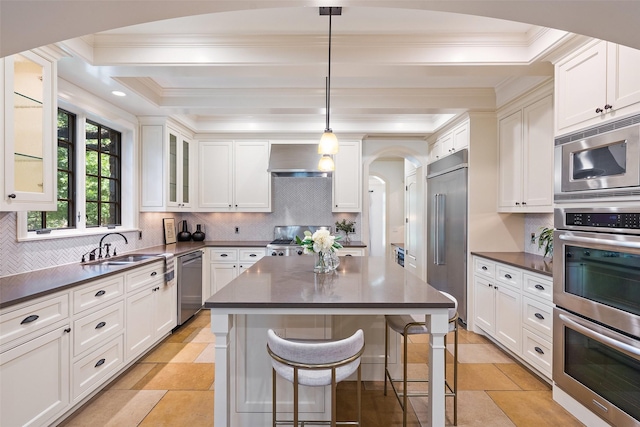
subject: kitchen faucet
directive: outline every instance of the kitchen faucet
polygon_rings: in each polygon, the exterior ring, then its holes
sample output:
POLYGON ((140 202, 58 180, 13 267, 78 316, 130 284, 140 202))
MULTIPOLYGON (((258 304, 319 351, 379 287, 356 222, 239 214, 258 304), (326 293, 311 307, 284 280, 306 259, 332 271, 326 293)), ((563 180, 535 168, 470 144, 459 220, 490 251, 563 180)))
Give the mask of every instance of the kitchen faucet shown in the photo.
MULTIPOLYGON (((99 246, 98 249, 98 259, 101 259, 102 257, 103 240, 108 236, 111 235, 119 235, 124 239, 126 244, 128 244, 128 240, 127 239, 122 233, 116 232, 112 232, 104 235, 100 240, 99 246)), ((103 244, 106 248, 106 253, 105 258, 109 258, 110 256, 109 251, 110 243, 103 244)), ((114 255, 115 257, 116 253, 115 247, 113 255, 114 255)))

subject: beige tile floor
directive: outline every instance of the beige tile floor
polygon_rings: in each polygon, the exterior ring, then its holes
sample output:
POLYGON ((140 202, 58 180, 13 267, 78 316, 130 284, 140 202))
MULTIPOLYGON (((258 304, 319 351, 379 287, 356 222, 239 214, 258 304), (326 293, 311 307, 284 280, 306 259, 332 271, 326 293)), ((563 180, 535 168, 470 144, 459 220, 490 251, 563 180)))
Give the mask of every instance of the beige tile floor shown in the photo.
MULTIPOLYGON (((118 378, 64 423, 64 427, 107 426, 121 427, 145 426, 192 427, 213 426, 214 337, 210 332, 208 311, 204 310, 196 316, 118 378)), ((465 330, 460 330, 458 426, 463 427, 529 427, 583 426, 579 422, 552 400, 550 387, 517 363, 483 337, 465 330)), ((363 427, 381 427, 402 426, 402 413, 398 403, 391 391, 384 397, 382 382, 364 382, 363 387, 363 427)), ((426 374, 427 337, 414 336, 409 345, 410 375, 418 376, 426 374)), ((353 419, 355 415, 355 382, 346 382, 339 385, 338 412, 339 419, 353 419)), ((409 426, 416 427, 426 424, 428 398, 411 398, 412 409, 409 413, 409 426)), ((452 399, 447 398, 447 419, 452 424, 452 399)), ((448 371, 452 368, 452 355, 448 354, 448 371)))

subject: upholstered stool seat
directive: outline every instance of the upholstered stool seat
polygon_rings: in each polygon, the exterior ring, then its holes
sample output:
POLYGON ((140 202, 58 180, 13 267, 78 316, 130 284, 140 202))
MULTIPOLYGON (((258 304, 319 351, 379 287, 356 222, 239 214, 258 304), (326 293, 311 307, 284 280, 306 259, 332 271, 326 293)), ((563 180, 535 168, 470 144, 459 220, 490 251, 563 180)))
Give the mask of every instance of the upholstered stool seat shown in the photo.
MULTIPOLYGON (((419 391, 409 392, 407 389, 407 383, 411 383, 428 382, 428 379, 409 379, 407 367, 408 355, 408 338, 410 335, 429 334, 429 330, 424 321, 424 315, 387 315, 385 318, 385 372, 384 395, 387 395, 387 383, 390 384, 403 410, 403 427, 407 425, 407 397, 428 396, 428 393, 419 391), (390 329, 398 333, 404 338, 403 349, 403 377, 400 379, 392 378, 388 368, 389 346, 389 331, 390 329), (402 389, 400 392, 396 387, 396 383, 402 383, 402 389)), ((441 293, 455 302, 455 307, 449 309, 449 331, 454 333, 454 352, 453 381, 451 382, 445 378, 445 397, 453 397, 454 425, 457 425, 457 374, 458 352, 458 324, 457 301, 452 295, 441 291, 441 293)))
POLYGON ((272 412, 273 426, 285 424, 295 426, 308 424, 352 425, 361 426, 361 358, 364 348, 364 335, 362 330, 358 330, 350 337, 341 340, 331 341, 299 340, 284 339, 275 334, 270 328, 267 333, 267 350, 272 359, 272 400, 272 412), (313 420, 299 421, 298 410, 298 385, 315 387, 324 386, 331 386, 331 421, 313 420), (357 371, 357 407, 358 417, 357 421, 336 421, 336 385, 350 376, 357 371), (277 375, 292 383, 294 390, 293 420, 278 420, 276 409, 276 383, 277 375))

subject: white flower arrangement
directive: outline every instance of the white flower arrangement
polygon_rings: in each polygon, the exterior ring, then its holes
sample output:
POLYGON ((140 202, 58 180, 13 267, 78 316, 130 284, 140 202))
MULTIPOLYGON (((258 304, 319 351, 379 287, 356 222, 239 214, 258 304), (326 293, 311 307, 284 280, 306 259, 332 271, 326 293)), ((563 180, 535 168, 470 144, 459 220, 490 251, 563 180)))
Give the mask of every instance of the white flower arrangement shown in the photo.
POLYGON ((296 243, 302 247, 304 254, 314 253, 335 252, 343 247, 339 242, 342 236, 334 236, 326 229, 321 229, 314 232, 313 234, 308 230, 304 232, 304 239, 301 239, 296 235, 296 243))

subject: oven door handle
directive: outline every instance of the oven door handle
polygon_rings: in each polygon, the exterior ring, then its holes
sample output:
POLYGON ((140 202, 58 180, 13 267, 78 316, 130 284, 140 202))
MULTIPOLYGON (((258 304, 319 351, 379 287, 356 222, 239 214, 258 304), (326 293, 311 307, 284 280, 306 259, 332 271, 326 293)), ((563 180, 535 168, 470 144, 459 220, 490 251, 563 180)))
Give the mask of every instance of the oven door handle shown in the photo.
POLYGON ((603 334, 595 331, 583 325, 581 321, 571 319, 563 314, 559 314, 559 318, 564 322, 568 324, 573 328, 577 330, 581 333, 586 336, 616 349, 623 353, 627 354, 628 356, 636 358, 640 357, 640 349, 603 334))
POLYGON ((600 238, 596 238, 577 236, 569 234, 562 234, 561 232, 558 236, 560 240, 567 241, 584 243, 591 244, 596 244, 612 246, 624 247, 636 249, 640 249, 640 242, 633 242, 600 238))

